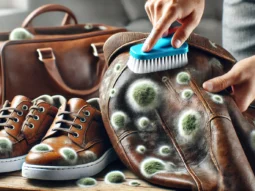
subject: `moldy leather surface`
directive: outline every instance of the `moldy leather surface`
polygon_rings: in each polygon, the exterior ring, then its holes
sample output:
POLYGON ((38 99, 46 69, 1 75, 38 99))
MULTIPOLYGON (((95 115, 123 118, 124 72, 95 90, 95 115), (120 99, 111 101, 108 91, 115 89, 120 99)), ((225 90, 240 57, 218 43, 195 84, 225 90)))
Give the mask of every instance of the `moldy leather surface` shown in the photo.
POLYGON ((195 190, 229 190, 233 191, 246 190, 255 190, 254 167, 255 135, 255 127, 253 122, 255 117, 255 111, 251 108, 244 114, 240 113, 231 96, 225 91, 214 94, 205 91, 202 87, 203 82, 209 79, 226 73, 235 64, 235 59, 224 49, 205 38, 192 34, 188 41, 190 48, 188 55, 189 64, 182 68, 147 74, 133 74, 126 65, 129 57, 129 47, 134 44, 144 42, 146 34, 136 33, 120 33, 111 37, 104 46, 106 60, 110 66, 104 76, 100 90, 100 100, 102 116, 106 129, 114 148, 124 164, 140 177, 152 183, 172 188, 195 190))

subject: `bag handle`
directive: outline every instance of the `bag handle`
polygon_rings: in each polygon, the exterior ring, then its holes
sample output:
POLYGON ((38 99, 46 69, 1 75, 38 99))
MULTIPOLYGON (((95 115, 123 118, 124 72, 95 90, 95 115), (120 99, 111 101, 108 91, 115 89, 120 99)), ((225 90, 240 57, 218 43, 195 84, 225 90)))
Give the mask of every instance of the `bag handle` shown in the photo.
POLYGON ((67 13, 62 21, 62 26, 67 25, 71 23, 71 19, 73 20, 75 24, 78 24, 77 18, 76 17, 72 11, 68 8, 64 6, 56 4, 48 4, 43 6, 42 6, 38 8, 29 14, 26 18, 22 24, 23 29, 24 28, 28 28, 27 27, 31 26, 33 19, 40 15, 44 13, 51 12, 62 12, 67 13))
POLYGON ((71 94, 82 96, 91 94, 95 92, 99 89, 100 83, 105 72, 107 68, 104 57, 103 52, 102 53, 104 43, 95 43, 90 45, 92 47, 94 52, 94 56, 99 58, 97 70, 97 76, 99 76, 99 78, 96 85, 92 88, 87 90, 78 90, 68 87, 62 78, 56 64, 56 59, 52 48, 47 48, 37 49, 37 51, 39 55, 39 59, 44 65, 47 72, 53 81, 63 90, 71 94), (103 70, 99 70, 101 65, 105 65, 104 66, 103 70))

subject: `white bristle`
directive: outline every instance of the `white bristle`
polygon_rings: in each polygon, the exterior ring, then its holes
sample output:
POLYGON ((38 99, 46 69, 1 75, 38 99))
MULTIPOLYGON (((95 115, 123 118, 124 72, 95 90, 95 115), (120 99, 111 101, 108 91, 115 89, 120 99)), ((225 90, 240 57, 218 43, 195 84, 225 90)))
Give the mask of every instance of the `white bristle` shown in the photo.
POLYGON ((130 57, 128 61, 127 65, 131 71, 132 71, 135 73, 149 73, 154 72, 161 71, 178 68, 185 66, 188 62, 188 58, 187 53, 183 54, 171 56, 168 56, 154 59, 142 60, 137 59, 131 56, 130 57))

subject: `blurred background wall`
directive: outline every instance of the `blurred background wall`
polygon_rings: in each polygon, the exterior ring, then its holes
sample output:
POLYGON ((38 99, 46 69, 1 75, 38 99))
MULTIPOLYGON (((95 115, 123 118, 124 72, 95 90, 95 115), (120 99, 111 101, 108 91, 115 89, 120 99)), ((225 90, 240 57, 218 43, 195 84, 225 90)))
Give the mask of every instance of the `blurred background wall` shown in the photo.
MULTIPOLYGON (((70 8, 76 15, 80 23, 103 23, 118 26, 124 26, 133 31, 149 32, 152 28, 144 9, 145 0, 0 0, 0 31, 8 31, 20 26, 25 17, 34 9, 42 5, 50 3, 62 4, 70 8)), ((222 29, 221 25, 222 15, 222 6, 223 0, 206 0, 206 9, 202 20, 195 32, 207 37, 216 43, 221 44, 222 29)), ((47 13, 35 19, 34 24, 36 26, 48 26, 57 25, 61 22, 63 15, 62 13, 47 13)))

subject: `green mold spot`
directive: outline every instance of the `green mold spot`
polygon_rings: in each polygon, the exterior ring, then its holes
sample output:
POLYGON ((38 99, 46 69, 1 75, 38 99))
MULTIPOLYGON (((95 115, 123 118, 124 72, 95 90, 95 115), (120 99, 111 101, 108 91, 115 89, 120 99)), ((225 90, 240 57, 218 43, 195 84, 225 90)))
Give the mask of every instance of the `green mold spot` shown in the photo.
POLYGON ((140 186, 140 182, 135 180, 131 181, 129 183, 130 186, 136 187, 140 186))
POLYGON ((80 187, 89 187, 94 186, 98 183, 97 182, 94 178, 86 177, 87 178, 82 178, 77 181, 76 184, 80 187))
POLYGON ((144 176, 149 177, 153 176, 155 174, 166 170, 166 164, 162 161, 158 159, 154 158, 150 158, 152 159, 146 159, 146 160, 142 162, 141 167, 141 171, 144 176))
POLYGON ((212 98, 213 101, 218 104, 223 104, 224 101, 223 100, 222 96, 217 95, 213 95, 212 98))
POLYGON ((124 174, 122 172, 118 171, 111 171, 113 172, 109 172, 105 177, 105 182, 109 184, 119 184, 125 181, 125 179, 126 179, 124 174))
POLYGON ((116 72, 120 71, 121 67, 121 65, 120 64, 116 64, 114 68, 115 73, 116 72))
POLYGON ((112 89, 111 91, 110 89, 110 97, 115 97, 116 93, 116 89, 112 89))
POLYGON ((62 148, 60 151, 60 152, 64 159, 70 163, 75 163, 77 158, 77 154, 73 149, 69 148, 62 148))
POLYGON ((139 105, 142 107, 145 107, 149 105, 154 102, 154 101, 156 97, 156 92, 154 88, 150 85, 149 84, 146 84, 138 86, 134 89, 133 93, 133 97, 134 99, 137 103, 139 105))
POLYGON ((137 145, 136 151, 141 154, 144 154, 146 150, 145 146, 141 145, 139 145, 138 147, 137 145))
POLYGON ((181 95, 183 99, 189 99, 193 96, 194 92, 191 90, 189 89, 185 89, 187 90, 183 90, 182 95, 181 95))
POLYGON ((168 146, 164 146, 160 147, 159 151, 160 155, 165 156, 166 156, 170 155, 171 151, 170 147, 168 146))
POLYGON ((178 81, 176 82, 182 85, 183 84, 188 84, 190 80, 190 75, 186 72, 182 72, 178 74, 176 80, 178 81))
POLYGON ((127 117, 125 113, 121 112, 116 112, 112 115, 111 119, 111 123, 116 130, 120 129, 121 128, 125 127, 127 121, 127 117))
POLYGON ((185 113, 181 116, 179 123, 179 127, 180 135, 181 135, 187 138, 192 138, 196 132, 199 128, 199 124, 200 116, 197 112, 193 111, 189 111, 185 113))
POLYGON ((149 123, 150 125, 150 120, 148 118, 144 117, 143 117, 139 119, 138 122, 139 127, 143 129, 147 127, 148 127, 149 123))
POLYGON ((138 80, 132 84, 128 90, 127 95, 127 99, 132 108, 139 111, 149 111, 153 109, 157 106, 158 102, 158 95, 159 89, 157 84, 148 79, 141 79, 143 80, 138 80))
POLYGON ((93 161, 97 160, 97 156, 94 152, 90 151, 85 151, 84 153, 80 153, 81 155, 81 159, 83 164, 90 163, 91 162, 95 162, 93 161))
POLYGON ((52 149, 49 145, 45 144, 39 144, 35 146, 32 148, 33 153, 34 152, 47 152, 52 150, 52 149))
POLYGON ((9 40, 24 40, 33 39, 33 36, 30 32, 23 28, 18 28, 14 29, 11 33, 9 37, 9 40))
POLYGON ((0 138, 0 153, 4 153, 9 152, 12 150, 12 142, 7 138, 0 138))

